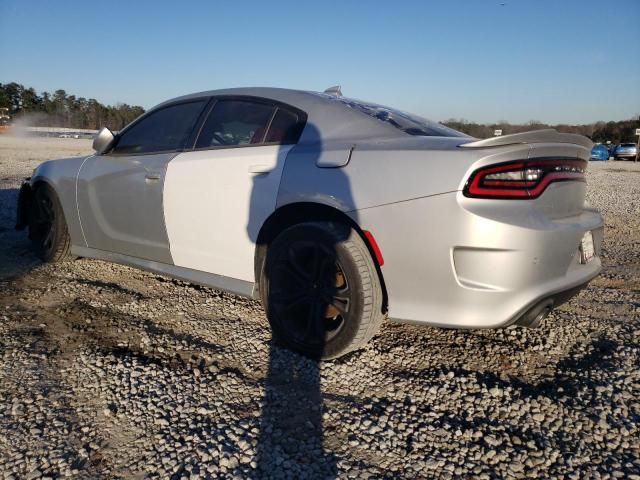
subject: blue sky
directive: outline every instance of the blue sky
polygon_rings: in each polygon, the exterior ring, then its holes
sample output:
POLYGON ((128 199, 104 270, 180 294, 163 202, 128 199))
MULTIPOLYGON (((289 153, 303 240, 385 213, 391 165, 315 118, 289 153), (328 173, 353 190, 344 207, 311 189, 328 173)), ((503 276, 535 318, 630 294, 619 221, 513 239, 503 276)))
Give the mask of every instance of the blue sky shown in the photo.
POLYGON ((149 107, 171 97, 191 92, 235 86, 273 86, 318 90, 340 83, 344 94, 400 108, 437 120, 460 118, 482 122, 503 120, 584 123, 599 120, 621 120, 640 114, 640 0, 570 0, 328 1, 317 2, 293 1, 117 1, 101 2, 77 1, 0 0, 0 82, 16 81, 41 91, 62 88, 76 96, 93 97, 104 103, 124 102, 149 107))

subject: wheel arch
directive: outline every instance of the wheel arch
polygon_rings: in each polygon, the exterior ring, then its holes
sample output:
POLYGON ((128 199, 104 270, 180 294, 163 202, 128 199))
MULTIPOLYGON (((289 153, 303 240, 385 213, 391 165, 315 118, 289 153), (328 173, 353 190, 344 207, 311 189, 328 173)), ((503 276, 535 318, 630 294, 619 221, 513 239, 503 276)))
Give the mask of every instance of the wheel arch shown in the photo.
POLYGON ((40 188, 45 185, 52 189, 55 193, 59 196, 54 184, 54 183, 45 177, 38 177, 31 181, 31 188, 34 192, 39 188, 40 188))
POLYGON ((58 195, 54 186, 49 181, 42 177, 39 177, 33 180, 28 179, 21 185, 18 196, 15 230, 22 230, 28 227, 31 217, 31 211, 33 199, 36 191, 43 186, 46 185, 53 190, 56 195, 58 195))
POLYGON ((369 240, 357 222, 343 212, 333 207, 323 204, 311 202, 296 202, 279 207, 266 219, 261 228, 257 237, 254 261, 256 292, 259 292, 259 283, 264 265, 268 246, 284 229, 299 223, 313 221, 329 221, 340 222, 348 225, 356 231, 367 247, 376 268, 383 294, 382 309, 385 314, 388 309, 388 296, 383 274, 376 259, 376 255, 369 240))

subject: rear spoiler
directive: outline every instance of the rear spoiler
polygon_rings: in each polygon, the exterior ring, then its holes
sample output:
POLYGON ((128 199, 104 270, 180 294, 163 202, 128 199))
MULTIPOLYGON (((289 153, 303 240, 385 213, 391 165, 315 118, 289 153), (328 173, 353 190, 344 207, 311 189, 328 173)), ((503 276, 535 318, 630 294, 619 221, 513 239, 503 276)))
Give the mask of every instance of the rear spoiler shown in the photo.
POLYGON ((587 137, 577 134, 560 133, 553 129, 538 130, 494 137, 460 145, 458 147, 467 148, 484 148, 518 144, 543 143, 556 143, 575 144, 590 149, 592 148, 593 144, 587 137))

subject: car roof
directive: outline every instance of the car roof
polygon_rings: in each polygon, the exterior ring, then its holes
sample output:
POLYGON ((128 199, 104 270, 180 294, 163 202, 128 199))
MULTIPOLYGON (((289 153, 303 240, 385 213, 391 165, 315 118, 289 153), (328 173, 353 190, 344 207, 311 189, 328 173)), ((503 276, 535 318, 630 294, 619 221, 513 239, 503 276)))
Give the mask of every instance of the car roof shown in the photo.
POLYGON ((240 87, 236 88, 231 88, 203 91, 185 95, 163 102, 162 104, 194 98, 225 95, 252 96, 271 99, 290 104, 294 106, 299 102, 306 103, 315 99, 317 100, 317 94, 314 92, 300 90, 271 87, 240 87))
POLYGON ((307 113, 307 124, 300 139, 299 143, 311 143, 355 139, 361 139, 387 137, 395 138, 408 136, 400 130, 354 110, 346 106, 341 102, 336 102, 332 100, 331 96, 317 92, 270 87, 243 87, 204 91, 178 97, 166 101, 158 105, 151 110, 173 103, 198 98, 216 96, 243 96, 267 99, 293 106, 307 113))

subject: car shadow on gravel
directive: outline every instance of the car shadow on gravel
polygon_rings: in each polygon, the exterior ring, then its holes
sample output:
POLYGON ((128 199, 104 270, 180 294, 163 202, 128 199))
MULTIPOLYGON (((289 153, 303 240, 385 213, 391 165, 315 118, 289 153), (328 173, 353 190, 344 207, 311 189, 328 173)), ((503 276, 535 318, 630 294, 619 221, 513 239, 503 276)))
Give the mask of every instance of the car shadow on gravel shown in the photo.
POLYGON ((149 300, 149 297, 137 291, 125 287, 120 284, 112 282, 94 279, 78 278, 76 282, 85 286, 96 288, 101 295, 105 291, 119 295, 127 296, 129 301, 133 300, 138 301, 149 300))

